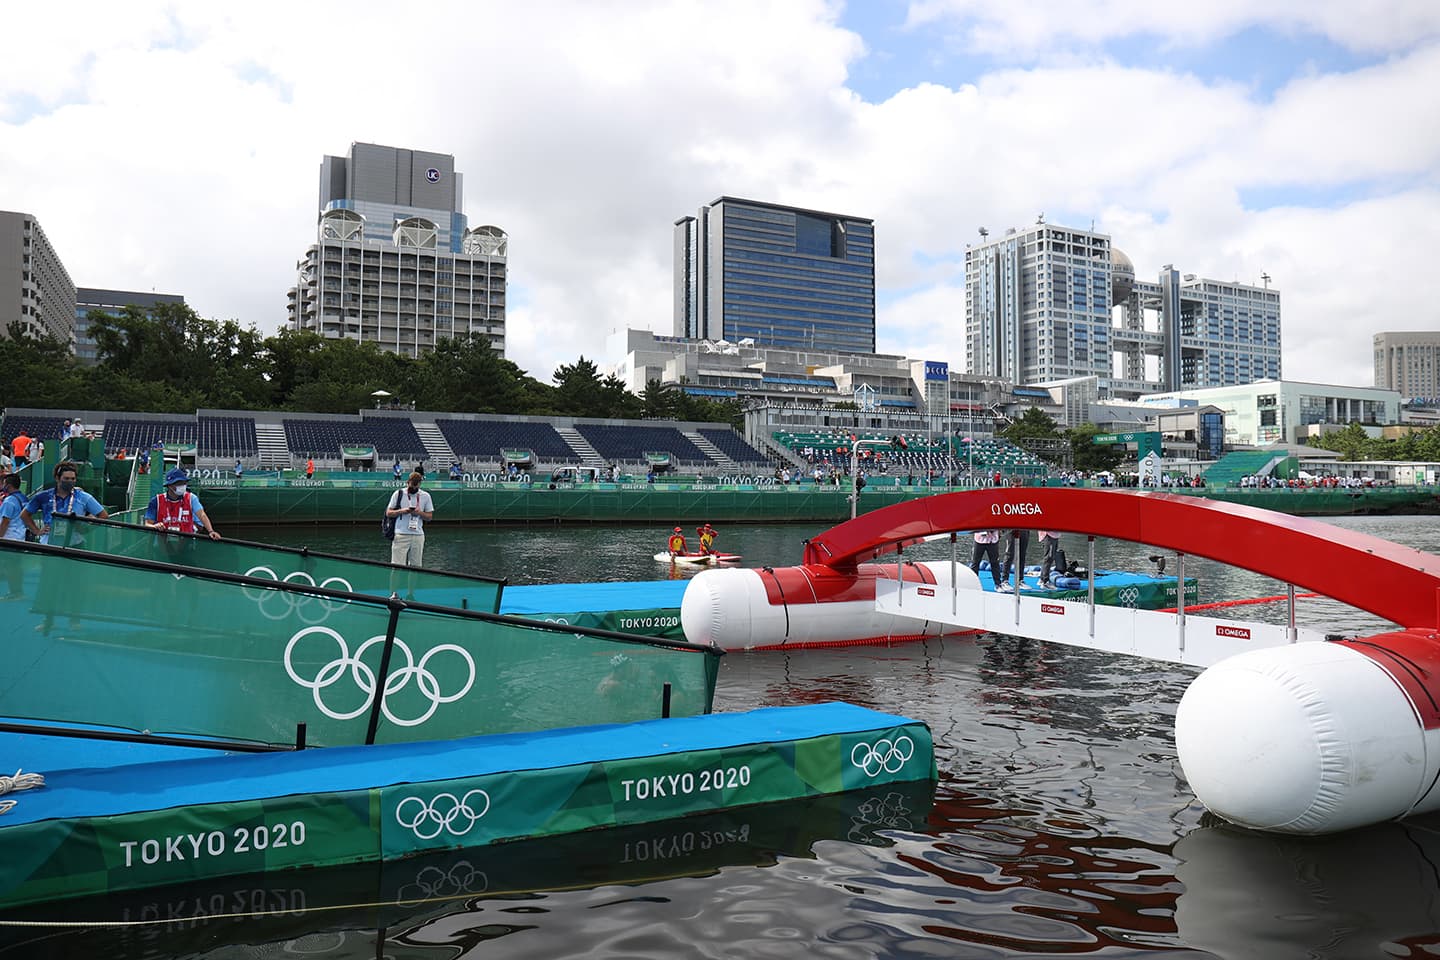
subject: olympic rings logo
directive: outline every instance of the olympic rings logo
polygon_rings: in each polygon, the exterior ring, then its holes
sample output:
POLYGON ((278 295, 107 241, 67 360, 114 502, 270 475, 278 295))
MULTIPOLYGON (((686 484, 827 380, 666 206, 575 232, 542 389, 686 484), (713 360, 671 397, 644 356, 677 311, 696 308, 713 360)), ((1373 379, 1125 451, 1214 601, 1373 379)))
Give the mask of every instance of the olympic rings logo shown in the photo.
POLYGON ((425 866, 418 872, 413 880, 400 888, 395 899, 396 904, 446 897, 481 894, 488 890, 488 876, 466 860, 454 864, 448 871, 432 866, 425 866))
MULTIPOLYGON (((271 620, 284 620, 292 611, 303 623, 316 624, 326 619, 330 613, 339 608, 341 602, 330 598, 291 593, 287 591, 263 590, 245 587, 243 592, 255 602, 262 615, 271 620), (307 609, 316 604, 322 611, 319 617, 307 616, 307 609), (283 609, 273 610, 276 596, 283 605, 283 609)), ((245 576, 287 583, 295 583, 354 592, 353 585, 341 576, 332 576, 317 583, 313 576, 305 571, 293 571, 282 578, 272 567, 257 565, 246 571, 245 576)))
POLYGON ((1122 604, 1132 606, 1138 602, 1139 596, 1139 590, 1135 587, 1125 587, 1118 590, 1117 597, 1122 604))
MULTIPOLYGON (((311 626, 297 632, 290 639, 284 652, 284 666, 291 679, 302 687, 311 689, 317 710, 334 720, 351 720, 367 711, 375 691, 376 679, 374 671, 363 660, 365 653, 375 644, 384 644, 386 638, 382 635, 371 637, 358 646, 352 655, 344 638, 335 630, 322 626, 311 626), (311 634, 322 635, 336 641, 340 655, 322 666, 311 680, 297 674, 292 657, 297 644, 311 634), (361 695, 359 706, 349 711, 332 710, 324 701, 322 692, 340 680, 348 670, 361 695)), ((404 657, 405 665, 391 672, 386 679, 381 702, 382 711, 389 721, 400 726, 417 726, 427 721, 442 704, 457 701, 466 695, 473 685, 476 677, 475 663, 467 650, 455 644, 444 644, 433 647, 417 662, 408 645, 396 637, 393 647, 404 657), (464 660, 467 676, 463 686, 453 694, 441 695, 439 678, 428 668, 433 657, 445 652, 456 653, 464 660), (409 720, 398 717, 390 710, 389 698, 406 687, 413 677, 420 693, 429 700, 429 707, 418 717, 409 720)))
POLYGON ((871 838, 875 828, 901 829, 908 830, 913 828, 913 822, 910 816, 911 811, 901 794, 891 793, 883 798, 871 797, 858 806, 855 813, 851 818, 851 827, 848 833, 850 840, 865 840, 871 838))
POLYGON ((852 748, 851 763, 872 778, 882 772, 898 773, 914 754, 915 750, 913 742, 908 736, 903 735, 893 740, 883 738, 876 741, 873 745, 865 742, 858 743, 852 748))
POLYGON ((469 791, 459 798, 450 793, 440 793, 429 801, 413 796, 404 798, 396 807, 395 818, 401 826, 413 831, 417 839, 428 840, 436 838, 444 831, 458 838, 468 833, 490 808, 490 798, 485 790, 477 788, 469 791), (483 802, 478 811, 472 804, 472 798, 483 802))

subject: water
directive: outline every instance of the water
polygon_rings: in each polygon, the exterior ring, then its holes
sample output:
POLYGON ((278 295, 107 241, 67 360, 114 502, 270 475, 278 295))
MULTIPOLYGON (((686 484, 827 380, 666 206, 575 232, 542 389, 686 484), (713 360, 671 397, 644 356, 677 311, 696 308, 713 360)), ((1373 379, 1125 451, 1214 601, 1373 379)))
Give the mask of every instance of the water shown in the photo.
MULTIPOLYGON (((1424 818, 1329 838, 1291 840, 1250 834, 1213 823, 1191 794, 1174 754, 1174 708, 1195 670, 1000 636, 897 646, 729 655, 722 661, 717 710, 841 699, 925 720, 934 732, 940 776, 933 807, 899 794, 874 798, 859 810, 742 811, 714 821, 485 852, 418 870, 409 888, 430 894, 420 906, 297 910, 283 874, 245 903, 266 905, 276 896, 288 912, 259 919, 197 920, 94 934, 95 955, 126 957, 834 957, 996 957, 1033 956, 1286 958, 1430 957, 1440 952, 1440 819, 1424 818), (472 891, 477 862, 488 870, 487 893, 453 899, 446 884, 472 891)), ((434 527, 427 534, 427 564, 521 583, 653 579, 669 571, 652 560, 669 527, 434 527)), ((228 534, 380 559, 389 546, 364 527, 231 529, 228 534)), ((795 563, 811 527, 726 526, 718 546, 744 555, 746 565, 795 563)), ((1284 584, 1200 561, 1186 562, 1205 600, 1283 594, 1284 584)), ((1426 518, 1345 518, 1337 525, 1440 553, 1440 525, 1426 518)), ((1298 620, 1333 632, 1376 631, 1384 622, 1333 602, 1301 601, 1298 620)), ((1099 566, 1151 570, 1144 545, 1098 543, 1099 566)), ((64 939, 50 938, 0 955, 43 956, 64 939)), ((1245 608, 1249 619, 1283 619, 1283 604, 1245 608)), ((370 903, 368 898, 335 883, 337 902, 370 903)), ((1070 537, 1072 555, 1083 556, 1083 539, 1070 537)), ((923 548, 948 560, 948 546, 923 548)))

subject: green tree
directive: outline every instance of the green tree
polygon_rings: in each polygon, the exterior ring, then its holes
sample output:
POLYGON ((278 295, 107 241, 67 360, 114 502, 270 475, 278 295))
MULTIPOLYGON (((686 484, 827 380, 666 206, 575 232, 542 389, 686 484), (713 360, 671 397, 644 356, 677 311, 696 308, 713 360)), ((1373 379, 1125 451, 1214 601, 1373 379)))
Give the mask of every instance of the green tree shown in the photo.
POLYGON ((433 351, 411 364, 411 396, 420 409, 492 413, 526 413, 527 395, 524 383, 526 375, 517 365, 496 353, 487 337, 473 335, 459 339, 440 338, 433 351))
POLYGON ((1047 413, 1037 407, 1028 407, 1020 418, 1014 420, 997 434, 1020 446, 1024 440, 1035 439, 1047 440, 1061 438, 1056 421, 1047 413))
POLYGON ((1115 445, 1096 445, 1093 438, 1101 432, 1094 423, 1085 423, 1070 429, 1067 433, 1071 449, 1072 462, 1075 469, 1087 471, 1107 471, 1112 469, 1128 456, 1123 448, 1115 445))

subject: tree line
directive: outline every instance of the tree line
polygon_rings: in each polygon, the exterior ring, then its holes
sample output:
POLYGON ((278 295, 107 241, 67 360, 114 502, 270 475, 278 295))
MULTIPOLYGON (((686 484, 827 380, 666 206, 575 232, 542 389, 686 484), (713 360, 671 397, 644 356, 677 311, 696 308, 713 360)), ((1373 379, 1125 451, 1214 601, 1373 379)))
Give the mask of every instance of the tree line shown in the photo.
POLYGON ((88 315, 99 361, 93 367, 81 363, 59 339, 31 336, 12 324, 9 340, 0 340, 0 364, 5 406, 76 410, 87 409, 189 414, 200 408, 353 414, 374 405, 373 392, 383 390, 418 410, 524 415, 704 421, 744 425, 739 401, 694 397, 651 380, 640 397, 629 392, 618 376, 601 374, 596 364, 584 357, 556 368, 549 382, 542 382, 496 352, 484 336, 439 340, 433 350, 415 359, 383 350, 373 342, 324 338, 313 332, 288 329, 264 337, 254 326, 203 318, 186 304, 162 304, 148 310, 131 306, 115 315, 95 310, 88 315))

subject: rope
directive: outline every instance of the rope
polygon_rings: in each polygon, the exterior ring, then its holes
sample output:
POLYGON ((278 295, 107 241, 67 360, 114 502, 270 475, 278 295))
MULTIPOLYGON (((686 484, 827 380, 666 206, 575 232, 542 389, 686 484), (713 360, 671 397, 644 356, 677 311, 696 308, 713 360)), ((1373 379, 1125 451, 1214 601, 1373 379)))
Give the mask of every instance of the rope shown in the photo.
MULTIPOLYGON (((44 786, 44 776, 37 773, 27 773, 17 770, 16 774, 12 776, 0 775, 0 795, 15 791, 30 789, 44 786)), ((0 814, 6 813, 16 805, 17 801, 13 800, 0 801, 0 814)))
MULTIPOLYGON (((1185 608, 1187 612, 1271 603, 1286 600, 1288 595, 1275 595, 1266 597, 1230 600, 1196 605, 1190 605, 1185 608)), ((1321 597, 1320 593, 1296 593, 1296 599, 1307 599, 1321 597)), ((1176 608, 1168 608, 1156 612, 1177 613, 1176 608)))

